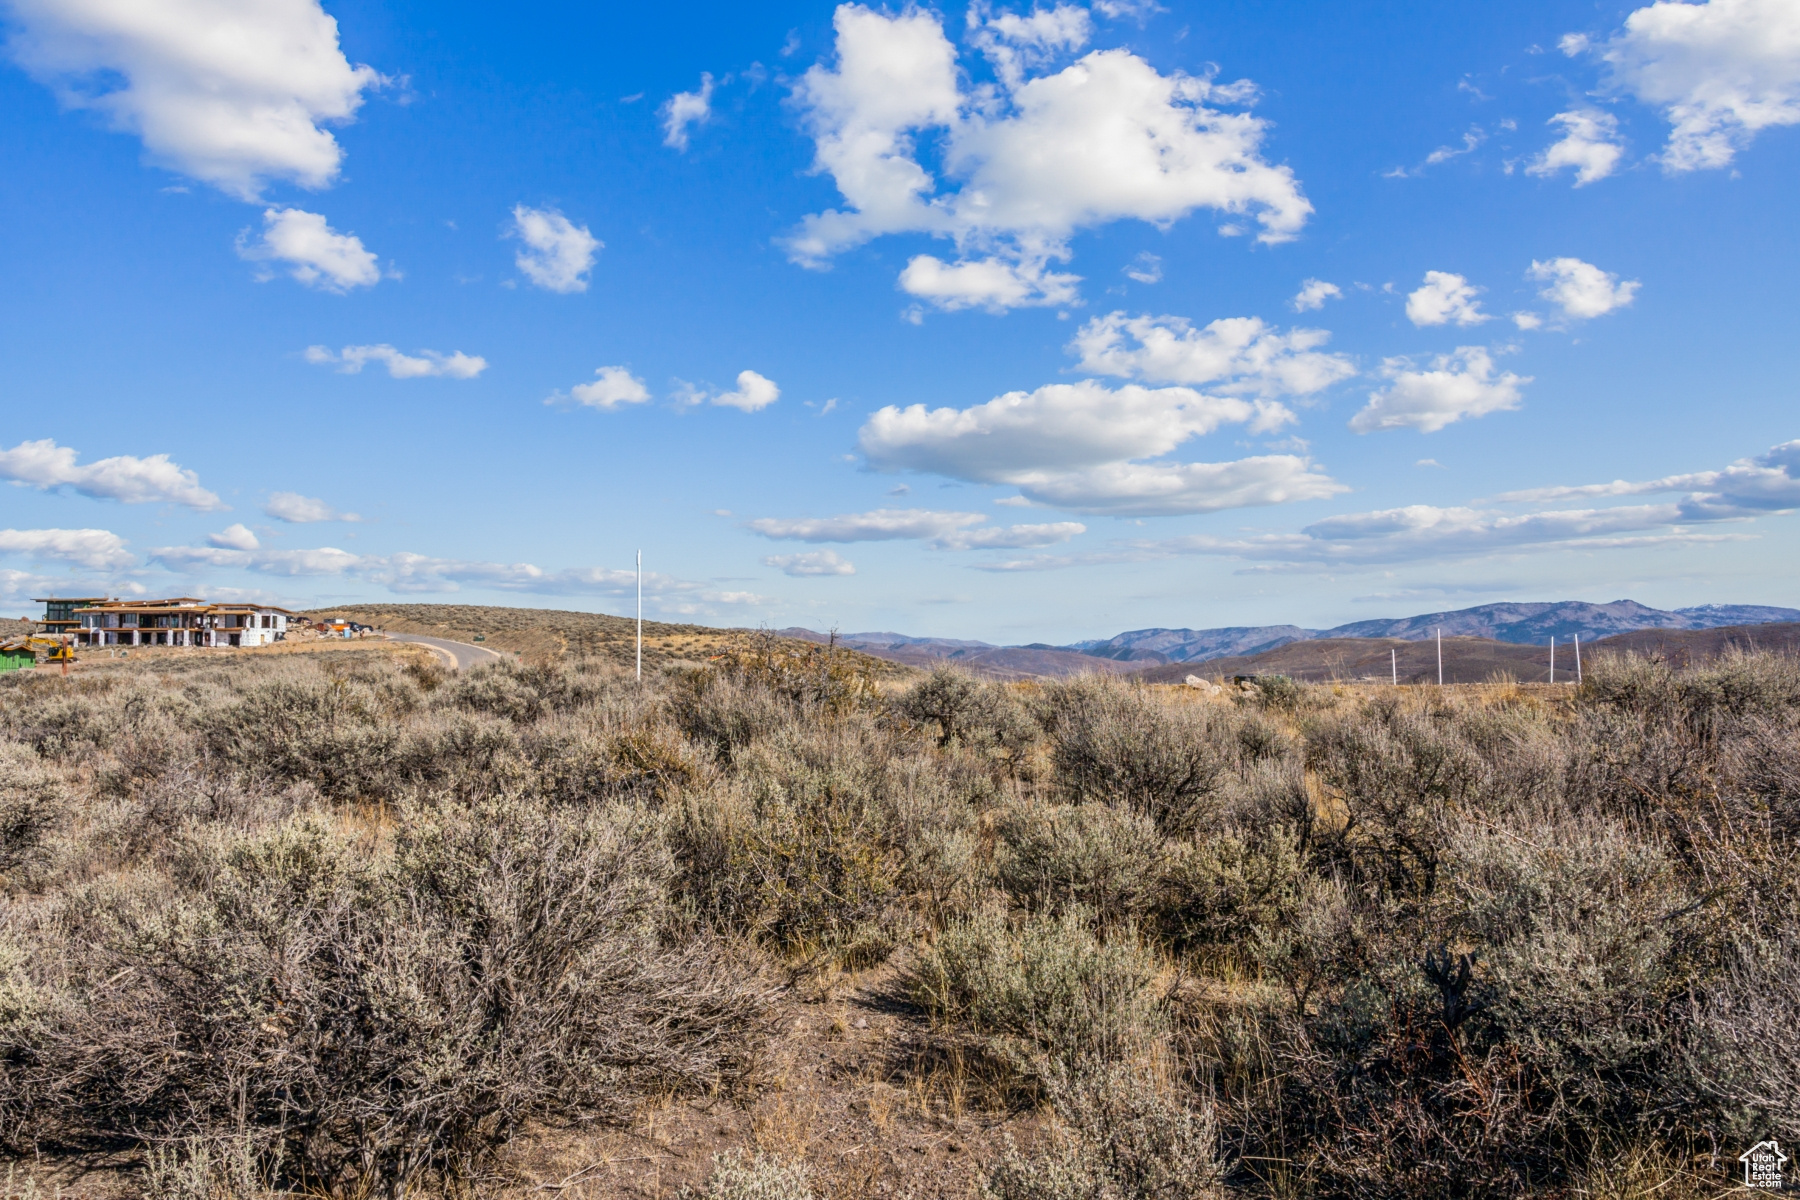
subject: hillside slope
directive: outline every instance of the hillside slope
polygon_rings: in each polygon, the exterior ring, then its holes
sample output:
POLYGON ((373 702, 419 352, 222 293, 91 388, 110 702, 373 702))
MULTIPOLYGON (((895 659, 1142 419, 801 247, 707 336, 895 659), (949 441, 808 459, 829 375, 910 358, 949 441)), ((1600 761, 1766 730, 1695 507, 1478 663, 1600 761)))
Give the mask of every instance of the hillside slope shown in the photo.
MULTIPOLYGON (((1190 675, 1211 679, 1242 674, 1279 674, 1306 681, 1387 682, 1397 673, 1399 683, 1423 684, 1437 682, 1437 647, 1434 641, 1375 638, 1331 638, 1293 642, 1259 654, 1223 657, 1201 662, 1167 664, 1139 671, 1137 677, 1153 682, 1181 682, 1190 675)), ((1548 679, 1548 648, 1516 645, 1483 638, 1447 637, 1442 642, 1444 683, 1481 683, 1503 677, 1531 683, 1548 679)), ((1559 649, 1558 668, 1574 674, 1573 648, 1559 649)))
POLYGON ((1067 648, 1106 658, 1192 662, 1252 654, 1294 641, 1346 638, 1427 639, 1440 630, 1445 638, 1464 637, 1546 647, 1552 635, 1562 642, 1578 635, 1586 642, 1626 632, 1649 629, 1694 630, 1800 620, 1800 610, 1758 605, 1709 605, 1661 611, 1628 599, 1602 604, 1568 602, 1499 603, 1401 618, 1382 618, 1349 623, 1325 630, 1310 630, 1290 625, 1204 629, 1156 628, 1130 631, 1102 640, 1076 643, 1067 648))
POLYGON ((1800 655, 1800 622, 1781 622, 1725 627, 1701 630, 1644 630, 1615 636, 1596 644, 1596 649, 1628 650, 1640 653, 1659 654, 1682 666, 1698 664, 1714 659, 1732 649, 1747 651, 1762 649, 1800 655))
MULTIPOLYGON (((472 642, 479 636, 489 648, 513 652, 531 661, 552 661, 567 657, 598 657, 625 665, 635 662, 636 622, 629 618, 577 611, 442 604, 397 604, 373 602, 310 611, 305 615, 342 617, 389 630, 472 642)), ((758 637, 773 636, 758 631, 644 621, 644 666, 655 667, 678 662, 702 662, 715 655, 744 650, 758 637)), ((901 670, 894 663, 852 651, 867 670, 876 675, 893 675, 901 670)))
MULTIPOLYGON (((1025 646, 1003 647, 977 641, 912 637, 888 633, 839 634, 837 644, 890 662, 928 670, 945 662, 991 679, 1014 680, 1061 678, 1082 674, 1127 673, 1139 664, 1098 659, 1075 650, 1038 644, 1025 646)), ((782 636, 823 643, 829 640, 829 635, 798 627, 776 631, 782 636)))
MULTIPOLYGON (((1434 683, 1437 678, 1437 648, 1434 639, 1330 638, 1296 642, 1256 655, 1224 657, 1200 663, 1173 663, 1141 670, 1136 677, 1152 682, 1182 682, 1189 674, 1210 680, 1240 674, 1279 674, 1306 681, 1388 682, 1396 671, 1400 683, 1434 683)), ((1582 643, 1582 658, 1591 662, 1594 655, 1620 651, 1661 654, 1683 666, 1708 662, 1732 648, 1800 653, 1800 623, 1773 623, 1702 630, 1642 630, 1582 643)), ((1521 645, 1483 638, 1444 637, 1442 644, 1445 683, 1478 683, 1506 677, 1521 682, 1548 682, 1549 645, 1521 645)), ((1557 680, 1573 681, 1576 667, 1574 644, 1559 637, 1556 656, 1557 680)))

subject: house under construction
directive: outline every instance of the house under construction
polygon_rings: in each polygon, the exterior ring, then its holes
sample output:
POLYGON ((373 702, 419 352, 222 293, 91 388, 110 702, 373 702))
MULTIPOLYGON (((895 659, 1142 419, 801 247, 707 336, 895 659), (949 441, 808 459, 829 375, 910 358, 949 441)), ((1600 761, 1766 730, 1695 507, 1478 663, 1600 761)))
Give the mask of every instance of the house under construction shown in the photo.
POLYGON ((46 599, 46 624, 54 619, 60 631, 70 633, 78 646, 129 646, 246 647, 266 645, 285 639, 290 621, 299 622, 300 618, 289 610, 269 605, 212 603, 191 596, 152 600, 86 599, 63 611, 59 606, 70 605, 68 600, 46 599))

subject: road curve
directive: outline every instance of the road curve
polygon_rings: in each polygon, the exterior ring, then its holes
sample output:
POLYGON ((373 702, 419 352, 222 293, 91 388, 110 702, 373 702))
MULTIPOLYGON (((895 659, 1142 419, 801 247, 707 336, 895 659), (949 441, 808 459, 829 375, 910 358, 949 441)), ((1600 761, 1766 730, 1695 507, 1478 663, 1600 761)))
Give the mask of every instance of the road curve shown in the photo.
POLYGON ((384 635, 390 640, 423 645, 448 661, 452 669, 459 670, 482 664, 501 660, 504 656, 495 651, 466 643, 419 635, 389 632, 384 635))

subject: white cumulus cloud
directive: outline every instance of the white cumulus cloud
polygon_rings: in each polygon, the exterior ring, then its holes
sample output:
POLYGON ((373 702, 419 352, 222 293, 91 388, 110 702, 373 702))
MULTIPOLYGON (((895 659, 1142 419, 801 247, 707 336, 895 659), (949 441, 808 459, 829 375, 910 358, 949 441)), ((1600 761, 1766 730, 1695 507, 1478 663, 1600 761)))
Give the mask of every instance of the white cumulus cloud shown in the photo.
MULTIPOLYGON (((85 594, 103 589, 72 581, 67 575, 53 575, 10 568, 0 568, 0 602, 10 606, 16 604, 22 606, 33 598, 75 591, 85 594)), ((118 591, 117 584, 107 585, 109 590, 118 591)))
POLYGON ((254 532, 241 523, 234 523, 218 533, 208 535, 207 541, 211 547, 231 550, 248 551, 260 548, 260 543, 254 532))
POLYGON ((146 457, 116 456, 80 465, 76 449, 58 445, 52 438, 23 442, 10 449, 0 449, 0 479, 42 490, 65 488, 87 496, 130 503, 169 502, 202 511, 222 510, 227 507, 216 494, 202 487, 195 472, 173 463, 166 453, 146 457))
POLYGON ((711 98, 716 84, 711 73, 702 73, 700 88, 696 91, 675 93, 662 107, 665 137, 664 144, 684 153, 689 148, 691 128, 706 124, 711 118, 711 98))
POLYGON ((1059 52, 1073 52, 1086 45, 1092 34, 1092 18, 1084 8, 1061 3, 1050 9, 1034 8, 1030 14, 1007 12, 992 14, 986 4, 978 4, 969 11, 970 43, 988 57, 997 74, 1008 87, 1015 88, 1023 81, 1025 69, 1047 63, 1059 52))
POLYGON ((1078 303, 1079 276, 1051 271, 1043 261, 1014 261, 998 256, 947 263, 932 255, 918 255, 909 260, 899 278, 899 288, 948 312, 978 306, 997 313, 1011 308, 1053 306, 1078 303))
POLYGON ((756 412, 776 402, 781 394, 777 383, 749 369, 739 372, 736 390, 705 395, 708 402, 716 406, 731 407, 746 412, 756 412))
POLYGON ((1559 257, 1546 261, 1533 261, 1527 273, 1528 278, 1549 285, 1540 291, 1540 296, 1560 308, 1566 318, 1581 320, 1594 318, 1631 304, 1641 285, 1639 281, 1621 281, 1618 276, 1575 257, 1559 257))
POLYGON ((1154 548, 1166 553, 1215 554, 1281 566, 1363 567, 1423 560, 1441 560, 1560 546, 1592 550, 1721 540, 1717 535, 1697 534, 1680 529, 1680 514, 1673 504, 1551 511, 1517 514, 1457 506, 1414 505, 1328 518, 1294 533, 1234 538, 1199 535, 1169 540, 1154 548))
POLYGON ((1595 52, 1609 65, 1609 86, 1661 110, 1672 127, 1661 161, 1669 173, 1725 167, 1763 129, 1800 123, 1800 8, 1790 0, 1709 0, 1701 4, 1661 0, 1632 12, 1617 35, 1598 44, 1579 34, 1563 38, 1562 47, 1570 55, 1595 52))
POLYGON ((763 563, 793 577, 842 576, 855 574, 855 566, 832 550, 786 555, 769 556, 762 559, 763 563))
POLYGON ((1080 370, 1159 383, 1205 385, 1230 394, 1252 394, 1268 397, 1311 394, 1357 373, 1348 358, 1318 350, 1331 338, 1327 331, 1299 328, 1283 334, 1258 318, 1223 318, 1196 329, 1187 319, 1174 316, 1130 316, 1115 312, 1085 322, 1068 348, 1080 355, 1080 370))
POLYGON ((894 540, 935 540, 988 520, 984 514, 976 513, 910 509, 882 509, 858 514, 847 514, 826 518, 802 518, 794 519, 760 518, 746 522, 746 528, 771 539, 839 543, 894 540))
POLYGON ((860 431, 859 445, 871 464, 881 469, 923 471, 977 482, 1004 483, 1045 470, 1068 470, 1169 453, 1191 437, 1207 434, 1227 423, 1246 423, 1258 415, 1252 403, 1235 397, 1207 395, 1185 387, 1151 388, 1128 384, 1115 390, 1093 380, 1009 393, 967 409, 887 406, 873 413, 860 431))
POLYGON ((108 531, 97 529, 48 529, 30 530, 0 529, 0 553, 16 554, 38 560, 61 561, 89 569, 117 569, 133 565, 135 560, 125 548, 125 540, 108 531))
POLYGON ((1281 453, 1213 463, 1115 462, 1078 470, 1025 473, 1015 480, 1023 494, 1038 503, 1078 512, 1119 516, 1170 516, 1325 499, 1350 489, 1318 470, 1307 458, 1281 453))
POLYGON ((383 82, 370 66, 351 66, 339 48, 337 23, 316 0, 257 0, 11 0, 9 7, 18 28, 8 49, 33 75, 54 87, 65 105, 102 113, 115 128, 138 135, 151 159, 245 200, 257 200, 268 180, 288 180, 310 188, 327 187, 338 175, 343 150, 322 125, 350 120, 362 102, 362 92, 383 82))
POLYGON ((1018 524, 1000 527, 966 529, 937 539, 934 544, 941 548, 955 550, 986 549, 1013 549, 1030 548, 1062 543, 1085 532, 1086 526, 1078 522, 1050 522, 1034 524, 1018 524))
POLYGON ((1140 252, 1132 262, 1122 269, 1128 278, 1146 285, 1160 282, 1164 276, 1161 257, 1148 252, 1140 252))
POLYGON ((1321 309, 1328 300, 1342 298, 1342 290, 1336 284, 1313 278, 1309 278, 1303 281, 1300 291, 1291 300, 1291 306, 1295 312, 1311 311, 1321 309))
POLYGON ((398 379, 428 377, 446 377, 467 380, 477 376, 489 366, 485 358, 457 351, 447 354, 423 349, 416 355, 408 355, 387 344, 347 346, 337 353, 322 345, 311 346, 303 353, 307 362, 319 365, 335 365, 342 373, 357 374, 369 362, 384 363, 391 377, 398 379))
POLYGON ((1371 393, 1368 404, 1352 418, 1349 427, 1358 434, 1390 429, 1413 428, 1425 433, 1436 432, 1457 421, 1517 408, 1522 399, 1520 388, 1532 379, 1507 372, 1497 373, 1488 349, 1464 346, 1447 355, 1438 356, 1429 369, 1419 370, 1409 358, 1392 358, 1385 360, 1382 374, 1391 382, 1387 388, 1371 393))
POLYGON ((548 404, 571 402, 605 411, 612 411, 623 405, 649 402, 651 396, 643 380, 633 375, 628 368, 621 366, 604 366, 596 369, 596 380, 573 386, 567 394, 555 393, 544 402, 548 404))
POLYGON ((515 258, 518 269, 536 285, 547 290, 565 294, 583 292, 588 288, 587 276, 603 243, 591 235, 587 227, 576 225, 558 211, 533 209, 520 203, 512 211, 514 224, 508 235, 517 237, 522 244, 515 258))
MULTIPOLYGON (((505 563, 447 558, 406 552, 369 556, 331 547, 284 550, 175 546, 152 549, 147 557, 170 569, 197 574, 210 569, 238 569, 279 577, 348 577, 375 583, 401 594, 458 592, 464 585, 530 594, 561 595, 599 595, 624 600, 634 594, 638 575, 631 569, 577 567, 554 570, 523 562, 505 563)), ((643 575, 644 594, 649 607, 672 613, 695 613, 769 602, 754 593, 717 590, 705 584, 651 571, 643 575)), ((0 532, 0 550, 5 548, 5 534, 0 532)))
POLYGON ((286 523, 301 524, 338 521, 356 523, 362 519, 355 513, 342 512, 322 500, 291 492, 276 492, 271 494, 263 509, 266 515, 286 523))
POLYGON ((1615 481, 1603 484, 1545 488, 1508 493, 1496 499, 1507 502, 1543 502, 1667 493, 1687 493, 1678 506, 1684 521, 1722 520, 1800 509, 1800 439, 1774 446, 1763 455, 1742 459, 1721 470, 1679 474, 1642 482, 1615 481))
POLYGON ((1574 187, 1581 187, 1605 178, 1614 172, 1624 152, 1623 146, 1617 141, 1617 119, 1611 114, 1591 108, 1554 114, 1549 123, 1562 126, 1563 136, 1530 162, 1525 169, 1527 174, 1548 177, 1568 167, 1576 170, 1574 187))
POLYGON ((843 543, 900 540, 923 540, 936 548, 951 550, 1034 547, 1059 543, 1085 532, 1086 527, 1076 521, 983 528, 988 518, 981 513, 911 509, 882 509, 869 512, 822 518, 777 519, 763 518, 745 522, 745 527, 769 539, 843 543))
POLYGON ((1232 423, 1267 429, 1293 418, 1279 403, 1203 393, 1187 387, 1150 388, 1129 384, 1113 390, 1093 380, 1010 393, 968 409, 887 406, 872 414, 859 433, 859 446, 876 469, 923 471, 973 482, 1016 486, 1026 500, 1076 511, 1136 515, 1161 515, 1321 497, 1342 489, 1300 457, 1281 455, 1224 463, 1141 462, 1171 453, 1186 441, 1232 423))
POLYGON ((1215 106, 1248 101, 1250 88, 1179 74, 1166 76, 1127 50, 1096 50, 1056 71, 1029 72, 1086 44, 1088 15, 1068 4, 1026 15, 971 13, 971 46, 995 61, 999 85, 965 92, 959 82, 959 55, 936 15, 911 8, 893 16, 848 2, 835 10, 836 62, 809 69, 794 94, 815 144, 817 169, 832 176, 847 206, 808 216, 788 243, 791 256, 807 266, 823 266, 833 255, 884 234, 925 233, 952 239, 960 256, 952 263, 916 258, 908 265, 908 291, 946 306, 1044 304, 1076 280, 1047 266, 1069 258, 1069 241, 1079 230, 1129 218, 1164 226, 1204 207, 1258 224, 1264 242, 1293 238, 1312 211, 1291 171, 1261 158, 1265 121, 1215 106), (919 138, 943 139, 942 172, 928 171, 915 150, 919 138), (1014 268, 1010 274, 995 269, 995 259, 1014 268))
POLYGON ((1674 475, 1655 480, 1534 489, 1496 497, 1497 501, 1535 505, 1661 493, 1686 493, 1675 502, 1604 507, 1540 507, 1522 513, 1475 504, 1454 506, 1414 505, 1332 516, 1299 530, 1235 536, 1190 535, 1167 539, 1121 541, 1104 550, 1068 555, 1045 555, 982 565, 982 570, 1032 571, 1108 563, 1152 561, 1179 555, 1206 555, 1237 559, 1250 565, 1239 573, 1364 569, 1411 562, 1531 553, 1560 549, 1594 551, 1712 544, 1754 536, 1707 528, 1800 510, 1800 439, 1718 470, 1674 475))
POLYGON ((1426 272, 1423 284, 1408 295, 1405 310, 1410 321, 1417 327, 1435 326, 1451 323, 1464 327, 1490 320, 1490 315, 1481 311, 1477 297, 1482 289, 1472 286, 1462 275, 1434 270, 1426 272))
MULTIPOLYGON (((374 253, 367 251, 358 237, 333 230, 323 215, 292 208, 269 208, 263 213, 264 227, 260 240, 251 242, 248 229, 238 236, 238 255, 251 262, 288 264, 290 276, 304 285, 341 293, 358 286, 373 286, 382 276, 374 253)), ((273 278, 272 270, 261 277, 273 278)))

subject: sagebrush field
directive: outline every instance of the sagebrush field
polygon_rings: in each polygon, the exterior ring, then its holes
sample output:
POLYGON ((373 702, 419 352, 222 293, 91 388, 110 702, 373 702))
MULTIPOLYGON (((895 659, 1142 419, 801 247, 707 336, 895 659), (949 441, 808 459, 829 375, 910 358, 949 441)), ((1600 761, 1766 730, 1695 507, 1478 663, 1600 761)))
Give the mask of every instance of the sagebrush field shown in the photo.
POLYGON ((1746 654, 1684 671, 1631 656, 1590 662, 1584 688, 1342 688, 1274 683, 1224 698, 1106 678, 1012 687, 953 674, 876 679, 849 657, 765 638, 713 663, 632 675, 601 660, 481 668, 457 677, 391 650, 159 657, 0 680, 0 1134, 11 1195, 147 1195, 162 1200, 469 1194, 692 1195, 721 1200, 973 1195, 996 1200, 1179 1200, 1186 1197, 1693 1196, 1720 1194, 1756 1140, 1800 1137, 1800 663, 1746 654))

